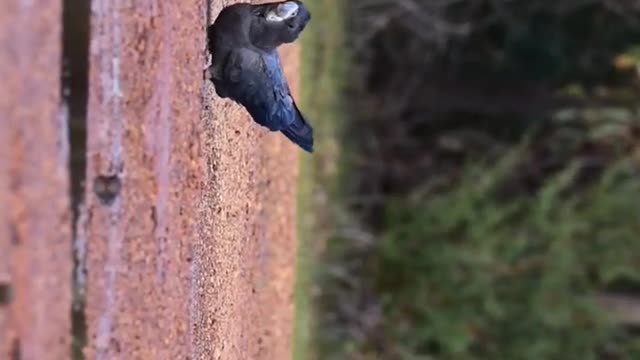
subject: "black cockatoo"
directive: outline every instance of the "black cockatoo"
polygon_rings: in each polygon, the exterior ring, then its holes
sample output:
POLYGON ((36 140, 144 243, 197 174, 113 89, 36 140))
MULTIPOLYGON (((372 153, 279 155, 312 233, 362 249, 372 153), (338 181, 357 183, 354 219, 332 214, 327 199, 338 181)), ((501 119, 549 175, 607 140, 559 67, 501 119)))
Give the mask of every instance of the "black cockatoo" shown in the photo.
POLYGON ((245 107, 256 122, 272 131, 279 131, 292 141, 308 152, 313 152, 313 130, 300 111, 291 95, 276 48, 285 43, 290 43, 296 40, 312 17, 300 0, 259 4, 239 3, 224 7, 212 25, 208 27, 208 46, 213 58, 211 66, 207 70, 207 75, 214 84, 217 94, 223 98, 229 98, 245 107))

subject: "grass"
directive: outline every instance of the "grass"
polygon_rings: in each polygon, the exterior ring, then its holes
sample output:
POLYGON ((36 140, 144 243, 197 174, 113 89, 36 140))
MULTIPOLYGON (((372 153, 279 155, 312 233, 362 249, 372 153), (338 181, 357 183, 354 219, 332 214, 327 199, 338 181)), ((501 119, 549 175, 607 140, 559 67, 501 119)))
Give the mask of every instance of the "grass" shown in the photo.
POLYGON ((293 353, 294 359, 312 360, 316 353, 313 330, 315 326, 315 312, 313 304, 314 280, 316 269, 316 261, 332 231, 333 213, 331 206, 336 189, 338 161, 340 124, 343 117, 340 101, 343 74, 345 67, 343 47, 344 35, 340 8, 344 5, 340 0, 313 0, 305 3, 310 9, 312 20, 302 36, 301 107, 314 126, 315 138, 315 154, 302 156, 299 185, 298 216, 298 228, 299 240, 296 293, 295 300, 296 309, 293 353))

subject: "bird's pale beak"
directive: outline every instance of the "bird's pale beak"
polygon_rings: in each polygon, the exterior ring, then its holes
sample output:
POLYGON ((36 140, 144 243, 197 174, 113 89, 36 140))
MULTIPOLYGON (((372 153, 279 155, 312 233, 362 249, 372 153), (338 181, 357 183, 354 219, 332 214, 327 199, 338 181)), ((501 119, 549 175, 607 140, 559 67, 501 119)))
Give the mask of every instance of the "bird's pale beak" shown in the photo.
POLYGON ((284 20, 288 19, 297 15, 299 6, 297 3, 293 2, 286 2, 279 5, 278 6, 276 12, 280 18, 281 17, 284 20))
POLYGON ((274 21, 278 22, 287 20, 297 15, 299 7, 297 3, 290 1, 278 5, 275 10, 268 13, 266 17, 268 21, 274 21))

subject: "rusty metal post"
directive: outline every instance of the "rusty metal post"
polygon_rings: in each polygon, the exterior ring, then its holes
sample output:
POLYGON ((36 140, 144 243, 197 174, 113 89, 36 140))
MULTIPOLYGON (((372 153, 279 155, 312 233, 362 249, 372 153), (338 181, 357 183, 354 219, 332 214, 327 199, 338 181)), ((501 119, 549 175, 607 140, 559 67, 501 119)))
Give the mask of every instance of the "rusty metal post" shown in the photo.
POLYGON ((40 360, 45 359, 64 360, 70 357, 71 245, 71 224, 68 194, 68 164, 67 119, 60 100, 61 40, 61 2, 5 0, 0 6, 0 112, 0 359, 40 360))

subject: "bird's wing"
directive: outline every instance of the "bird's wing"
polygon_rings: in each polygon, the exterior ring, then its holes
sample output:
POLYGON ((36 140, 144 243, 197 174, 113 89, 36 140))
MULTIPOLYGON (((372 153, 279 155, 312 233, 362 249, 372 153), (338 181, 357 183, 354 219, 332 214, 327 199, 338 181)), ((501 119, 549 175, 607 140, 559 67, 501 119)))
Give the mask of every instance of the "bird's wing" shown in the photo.
POLYGON ((295 121, 297 117, 301 115, 293 99, 277 53, 274 50, 269 56, 263 56, 267 75, 273 85, 271 90, 273 95, 273 103, 268 115, 272 120, 272 122, 276 122, 280 124, 280 128, 286 128, 295 121))
POLYGON ((294 122, 299 113, 292 98, 282 70, 279 58, 276 52, 270 53, 262 53, 251 49, 241 48, 232 50, 226 62, 224 71, 227 82, 232 84, 230 94, 233 99, 243 105, 257 123, 268 128, 273 131, 281 130, 294 122))
POLYGON ((274 50, 272 57, 264 57, 269 76, 275 85, 272 90, 275 101, 275 105, 270 112, 274 122, 277 122, 280 126, 279 130, 289 139, 308 152, 313 152, 313 130, 300 111, 292 97, 277 54, 274 50))

